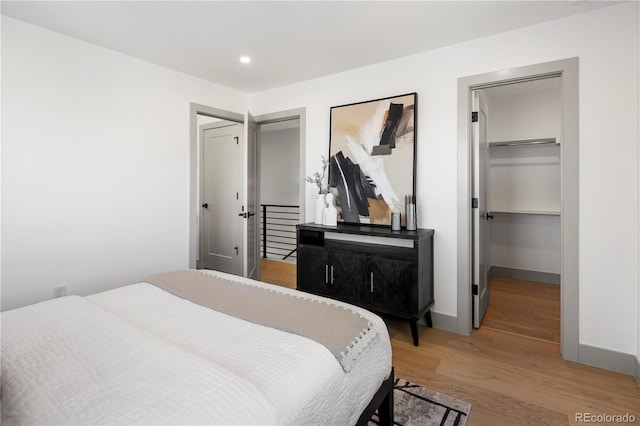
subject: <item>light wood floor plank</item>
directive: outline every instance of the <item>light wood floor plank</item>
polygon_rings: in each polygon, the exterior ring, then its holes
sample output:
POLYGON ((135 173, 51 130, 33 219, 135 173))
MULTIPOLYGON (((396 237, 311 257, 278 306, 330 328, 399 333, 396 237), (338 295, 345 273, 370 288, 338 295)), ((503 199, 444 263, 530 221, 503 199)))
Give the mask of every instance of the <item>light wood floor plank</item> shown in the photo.
POLYGON ((268 283, 275 284, 295 289, 296 287, 296 265, 294 264, 261 258, 261 280, 268 283))
POLYGON ((493 329, 543 340, 560 343, 560 285, 547 284, 497 277, 492 277, 490 287, 490 304, 482 324, 483 327, 489 327, 493 329))

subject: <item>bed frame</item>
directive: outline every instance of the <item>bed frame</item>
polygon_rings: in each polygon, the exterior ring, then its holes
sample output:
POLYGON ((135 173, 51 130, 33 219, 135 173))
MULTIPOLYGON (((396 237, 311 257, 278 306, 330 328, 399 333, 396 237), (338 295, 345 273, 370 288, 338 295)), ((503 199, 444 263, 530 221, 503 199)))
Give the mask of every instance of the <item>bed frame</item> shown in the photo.
POLYGON ((394 402, 393 391, 395 382, 394 369, 392 368, 388 379, 383 382, 369 404, 365 409, 355 425, 360 426, 366 426, 376 411, 378 410, 379 425, 394 426, 394 402))

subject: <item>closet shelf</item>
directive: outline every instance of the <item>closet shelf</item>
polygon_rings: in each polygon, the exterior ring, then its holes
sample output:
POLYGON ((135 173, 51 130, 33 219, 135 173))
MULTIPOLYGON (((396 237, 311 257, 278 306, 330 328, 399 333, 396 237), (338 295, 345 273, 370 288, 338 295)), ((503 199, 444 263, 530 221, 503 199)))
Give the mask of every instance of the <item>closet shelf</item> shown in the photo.
POLYGON ((561 215, 560 211, 544 211, 524 210, 489 210, 489 214, 519 214, 538 215, 559 216, 561 215))
POLYGON ((496 147, 513 147, 522 146, 543 145, 547 145, 551 144, 560 145, 555 138, 541 138, 537 139, 514 140, 498 141, 494 141, 488 143, 489 148, 496 147))

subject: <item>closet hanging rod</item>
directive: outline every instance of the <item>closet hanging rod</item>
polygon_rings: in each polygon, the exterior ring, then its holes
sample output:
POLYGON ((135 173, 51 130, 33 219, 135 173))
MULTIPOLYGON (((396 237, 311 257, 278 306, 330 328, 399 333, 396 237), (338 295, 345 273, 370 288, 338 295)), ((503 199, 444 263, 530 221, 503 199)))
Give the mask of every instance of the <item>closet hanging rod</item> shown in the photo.
POLYGON ((543 138, 541 139, 514 140, 507 141, 503 141, 489 142, 489 147, 496 147, 519 146, 536 145, 557 144, 556 138, 543 138))

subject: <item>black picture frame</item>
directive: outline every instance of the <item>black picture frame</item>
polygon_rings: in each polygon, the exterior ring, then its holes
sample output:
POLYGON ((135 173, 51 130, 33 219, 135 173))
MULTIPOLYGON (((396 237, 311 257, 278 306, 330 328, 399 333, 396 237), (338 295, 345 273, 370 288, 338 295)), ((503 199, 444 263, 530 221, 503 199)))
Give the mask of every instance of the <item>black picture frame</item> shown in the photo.
POLYGON ((404 223, 405 211, 405 196, 411 196, 415 201, 416 177, 417 103, 417 92, 402 95, 331 107, 330 112, 329 169, 329 191, 335 195, 339 222, 359 224, 390 225, 392 212, 401 212, 404 223))

